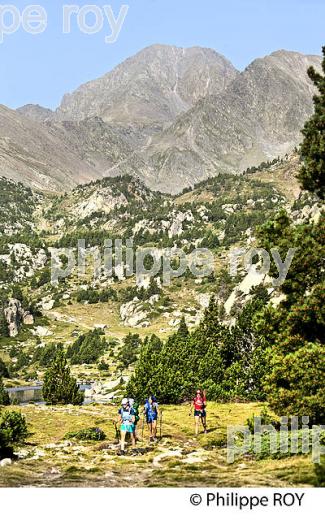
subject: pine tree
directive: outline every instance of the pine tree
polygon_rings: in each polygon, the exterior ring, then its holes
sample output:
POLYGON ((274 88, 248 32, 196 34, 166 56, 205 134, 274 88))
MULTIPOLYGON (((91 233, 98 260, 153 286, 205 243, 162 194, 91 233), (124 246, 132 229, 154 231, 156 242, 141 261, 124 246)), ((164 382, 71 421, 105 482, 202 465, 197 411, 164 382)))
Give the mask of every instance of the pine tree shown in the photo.
POLYGON ((200 325, 199 329, 202 334, 206 340, 210 340, 218 344, 224 336, 226 328, 221 324, 220 315, 221 310, 215 297, 212 297, 210 301, 209 305, 205 312, 203 320, 200 325))
POLYGON ((0 304, 0 337, 8 337, 9 335, 8 323, 7 323, 2 306, 0 304))
POLYGON ((0 377, 10 378, 9 377, 9 372, 7 367, 3 360, 0 357, 0 377))
POLYGON ((136 397, 138 399, 144 399, 153 392, 157 396, 158 383, 159 379, 158 368, 162 346, 161 340, 157 336, 153 335, 149 338, 145 338, 141 350, 139 360, 136 366, 135 371, 128 384, 126 390, 128 395, 136 397))
POLYGON ((312 66, 308 70, 308 75, 320 93, 314 96, 314 102, 315 110, 313 115, 309 121, 307 121, 302 132, 304 136, 304 140, 301 147, 301 157, 304 162, 298 177, 303 188, 316 194, 323 200, 325 196, 325 45, 322 50, 323 54, 322 69, 324 74, 319 74, 312 66))
POLYGON ((70 369, 67 363, 63 350, 61 349, 57 354, 51 365, 46 372, 44 378, 43 397, 47 404, 57 405, 58 404, 67 404, 80 405, 83 401, 83 394, 79 390, 76 379, 71 376, 70 369))
POLYGON ((139 351, 141 344, 141 340, 139 334, 132 334, 130 333, 125 337, 118 356, 121 366, 121 368, 128 368, 132 364, 136 362, 138 357, 139 351))
POLYGON ((13 411, 6 411, 0 415, 0 458, 2 454, 3 455, 13 457, 13 452, 12 448, 14 444, 18 443, 22 443, 29 435, 25 417, 19 412, 13 411), (9 447, 12 450, 8 450, 9 447))
POLYGON ((8 392, 5 389, 3 383, 2 377, 0 374, 0 405, 5 406, 10 404, 10 400, 8 392))
POLYGON ((276 413, 286 415, 310 416, 310 424, 314 423, 323 424, 325 417, 324 381, 325 363, 325 319, 324 310, 325 301, 324 262, 323 258, 325 230, 325 221, 321 218, 318 223, 309 222, 302 225, 294 225, 290 224, 280 227, 274 221, 263 225, 260 245, 268 250, 276 246, 280 252, 285 251, 294 246, 296 251, 288 273, 284 282, 281 286, 281 291, 286 298, 274 309, 271 305, 258 315, 256 325, 265 343, 269 346, 270 362, 266 372, 261 353, 257 360, 258 371, 265 372, 265 389, 268 402, 276 413))
POLYGON ((188 328, 186 324, 185 318, 186 317, 182 316, 177 333, 177 336, 181 338, 187 338, 189 334, 189 332, 188 328))
POLYGON ((67 349, 67 358, 70 358, 72 365, 81 364, 92 364, 98 361, 99 358, 104 352, 107 349, 108 345, 104 337, 102 337, 103 333, 100 329, 94 329, 86 334, 79 336, 77 340, 67 349))

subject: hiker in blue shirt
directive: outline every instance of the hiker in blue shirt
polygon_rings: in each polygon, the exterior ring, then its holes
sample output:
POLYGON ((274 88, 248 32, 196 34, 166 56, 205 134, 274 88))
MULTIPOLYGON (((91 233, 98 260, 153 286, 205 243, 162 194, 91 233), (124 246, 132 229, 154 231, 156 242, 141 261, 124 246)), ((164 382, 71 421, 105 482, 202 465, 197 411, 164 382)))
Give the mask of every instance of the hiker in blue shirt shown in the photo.
POLYGON ((125 454, 125 441, 127 433, 129 433, 131 437, 133 450, 135 450, 136 445, 135 430, 135 413, 134 409, 130 407, 128 399, 124 398, 121 403, 122 405, 118 412, 120 416, 121 441, 120 444, 120 454, 123 455, 125 454))
POLYGON ((157 431, 158 409, 158 403, 156 398, 152 395, 145 401, 144 412, 144 413, 148 427, 150 432, 150 441, 156 441, 157 439, 157 431))

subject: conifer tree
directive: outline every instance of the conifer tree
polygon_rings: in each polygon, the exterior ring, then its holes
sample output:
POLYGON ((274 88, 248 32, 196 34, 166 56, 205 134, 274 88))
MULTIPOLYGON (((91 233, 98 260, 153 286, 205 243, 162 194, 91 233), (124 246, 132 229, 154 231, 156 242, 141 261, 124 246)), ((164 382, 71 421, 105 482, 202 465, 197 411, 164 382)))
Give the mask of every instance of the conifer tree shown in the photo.
POLYGON ((9 335, 9 331, 8 326, 4 313, 2 306, 0 304, 0 337, 8 337, 9 335))
POLYGON ((189 334, 189 332, 188 328, 186 324, 185 318, 186 317, 182 316, 177 333, 178 337, 183 338, 187 338, 189 334))
POLYGON ((303 163, 301 170, 298 177, 303 188, 318 195, 323 200, 325 196, 325 45, 322 50, 323 54, 322 68, 323 74, 319 73, 312 66, 308 70, 308 75, 318 90, 318 94, 314 96, 314 104, 315 110, 313 115, 309 121, 307 121, 302 132, 304 137, 300 152, 303 163))
POLYGON ((8 378, 9 377, 9 373, 8 369, 6 365, 2 359, 0 359, 0 377, 4 377, 8 378))
POLYGON ((43 397, 47 404, 57 405, 58 404, 67 404, 80 405, 83 401, 83 394, 79 390, 76 379, 71 376, 70 369, 67 363, 63 350, 61 349, 57 354, 53 362, 46 372, 44 378, 43 397))
POLYGON ((135 371, 130 380, 127 386, 127 391, 128 395, 136 397, 138 399, 144 399, 151 393, 157 394, 157 382, 159 377, 158 372, 159 357, 162 346, 161 340, 157 336, 153 335, 149 338, 145 338, 141 350, 139 360, 136 366, 135 371))
POLYGON ((10 404, 10 400, 8 392, 5 389, 3 383, 2 377, 0 374, 0 405, 5 406, 10 404))

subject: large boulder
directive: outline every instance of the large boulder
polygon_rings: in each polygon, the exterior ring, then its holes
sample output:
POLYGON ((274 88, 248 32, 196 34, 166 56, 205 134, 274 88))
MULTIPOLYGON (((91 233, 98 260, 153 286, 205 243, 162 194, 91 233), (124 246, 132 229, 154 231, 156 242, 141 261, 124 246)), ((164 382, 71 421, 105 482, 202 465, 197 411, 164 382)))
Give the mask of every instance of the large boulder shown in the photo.
POLYGON ((33 331, 32 329, 32 334, 35 336, 43 337, 47 337, 52 335, 52 333, 47 327, 41 326, 37 326, 33 331))
POLYGON ((141 303, 137 297, 131 301, 121 305, 120 309, 120 313, 121 319, 124 325, 130 327, 136 327, 147 326, 148 322, 147 320, 148 316, 148 312, 144 309, 142 301, 141 303))
POLYGON ((47 300, 43 299, 41 305, 43 310, 48 311, 52 310, 54 306, 55 302, 55 300, 51 299, 52 300, 47 300))
POLYGON ((33 325, 34 323, 34 318, 32 314, 28 311, 25 311, 23 315, 23 324, 26 325, 33 325))
POLYGON ((12 460, 8 458, 6 458, 0 461, 0 465, 1 467, 5 467, 10 465, 12 464, 12 460))

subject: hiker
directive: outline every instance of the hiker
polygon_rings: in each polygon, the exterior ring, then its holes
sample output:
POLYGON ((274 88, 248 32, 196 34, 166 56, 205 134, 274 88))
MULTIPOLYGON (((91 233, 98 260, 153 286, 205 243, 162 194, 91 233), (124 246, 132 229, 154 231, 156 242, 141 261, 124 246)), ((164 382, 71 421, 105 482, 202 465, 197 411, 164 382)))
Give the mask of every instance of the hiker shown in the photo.
POLYGON ((158 409, 158 403, 156 398, 152 395, 146 400, 144 408, 144 413, 146 420, 150 433, 150 442, 152 441, 156 441, 157 439, 157 431, 158 409))
POLYGON ((134 421, 134 431, 135 439, 138 440, 139 440, 137 436, 137 425, 140 419, 139 410, 139 403, 134 400, 136 399, 130 398, 128 400, 130 408, 134 411, 135 420, 134 421))
POLYGON ((198 389, 194 398, 191 405, 190 414, 192 410, 192 406, 194 407, 195 427, 195 435, 198 435, 199 431, 199 424, 200 418, 204 429, 204 433, 207 433, 206 414, 206 407, 207 403, 205 390, 203 393, 200 389, 198 389))
POLYGON ((125 441, 127 433, 129 433, 131 437, 133 452, 136 446, 135 429, 135 414, 134 410, 130 407, 129 402, 127 398, 123 398, 121 404, 121 408, 119 409, 120 421, 121 438, 120 445, 120 454, 123 455, 125 454, 125 441))

